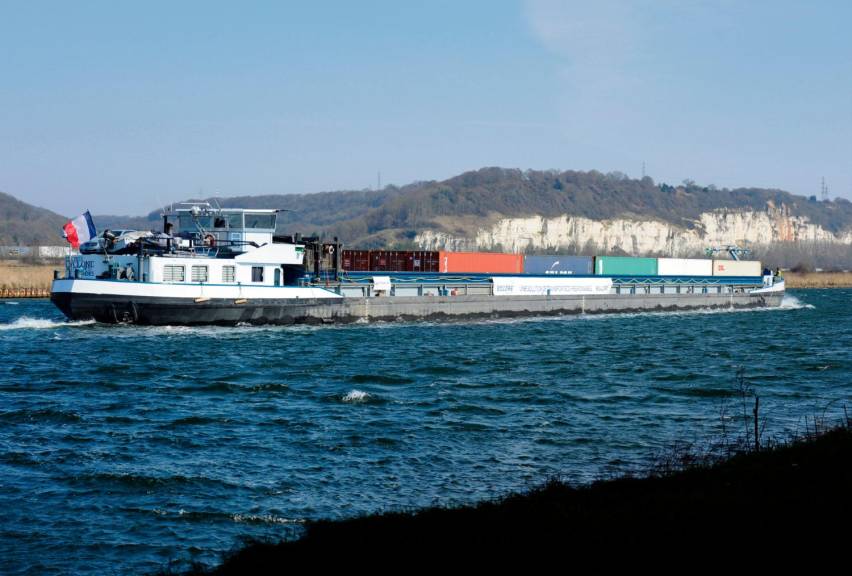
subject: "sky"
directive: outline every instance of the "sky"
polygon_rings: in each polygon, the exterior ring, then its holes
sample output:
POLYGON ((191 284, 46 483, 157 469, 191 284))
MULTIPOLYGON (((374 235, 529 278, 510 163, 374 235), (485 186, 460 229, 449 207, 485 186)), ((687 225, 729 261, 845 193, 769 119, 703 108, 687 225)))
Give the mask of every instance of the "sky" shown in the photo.
POLYGON ((658 182, 677 183, 689 178, 703 185, 773 187, 804 195, 819 194, 823 176, 832 197, 852 198, 852 3, 848 1, 725 0, 467 1, 198 1, 0 1, 0 191, 71 217, 88 209, 97 214, 143 214, 165 204, 190 197, 301 193, 377 187, 379 171, 382 185, 441 179, 484 166, 530 169, 619 171, 638 178, 643 170, 658 182))

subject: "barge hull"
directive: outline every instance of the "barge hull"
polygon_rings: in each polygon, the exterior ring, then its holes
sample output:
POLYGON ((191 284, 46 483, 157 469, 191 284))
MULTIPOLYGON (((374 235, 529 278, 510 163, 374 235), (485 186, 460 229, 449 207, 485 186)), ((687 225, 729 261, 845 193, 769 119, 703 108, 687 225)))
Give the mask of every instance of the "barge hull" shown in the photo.
POLYGON ((364 321, 443 320, 614 313, 697 310, 702 309, 748 309, 780 306, 784 292, 765 293, 600 295, 572 296, 510 296, 496 297, 488 295, 349 298, 273 298, 251 299, 238 303, 233 299, 210 299, 200 302, 190 298, 148 297, 143 296, 133 297, 55 291, 50 299, 72 320, 94 320, 107 323, 131 323, 147 325, 326 324, 364 321))

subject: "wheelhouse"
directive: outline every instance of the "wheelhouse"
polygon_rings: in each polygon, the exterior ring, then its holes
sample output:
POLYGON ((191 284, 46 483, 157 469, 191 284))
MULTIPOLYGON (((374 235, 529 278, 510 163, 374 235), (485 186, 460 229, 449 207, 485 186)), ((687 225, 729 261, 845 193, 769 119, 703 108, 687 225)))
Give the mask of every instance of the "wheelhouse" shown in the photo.
POLYGON ((195 205, 185 208, 179 208, 163 215, 164 231, 172 230, 173 234, 182 239, 202 241, 209 246, 215 246, 232 253, 241 253, 256 247, 272 243, 276 228, 278 211, 273 209, 216 209, 195 205))

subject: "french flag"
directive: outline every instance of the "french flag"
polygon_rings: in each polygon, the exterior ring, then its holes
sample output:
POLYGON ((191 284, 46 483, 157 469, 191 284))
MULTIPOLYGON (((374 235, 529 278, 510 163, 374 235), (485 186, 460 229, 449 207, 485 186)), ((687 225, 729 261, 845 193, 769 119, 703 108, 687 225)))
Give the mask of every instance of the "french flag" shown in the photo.
POLYGON ((71 244, 74 249, 79 248, 80 244, 84 243, 95 237, 97 233, 90 214, 87 210, 85 213, 71 220, 64 225, 63 231, 67 241, 71 244))

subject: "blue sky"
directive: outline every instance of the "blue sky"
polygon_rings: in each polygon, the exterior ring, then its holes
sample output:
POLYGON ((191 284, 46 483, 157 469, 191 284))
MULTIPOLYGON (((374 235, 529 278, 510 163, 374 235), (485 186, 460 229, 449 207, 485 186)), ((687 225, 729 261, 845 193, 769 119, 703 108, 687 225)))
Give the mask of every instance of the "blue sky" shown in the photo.
POLYGON ((802 194, 817 194, 823 175, 833 196, 852 196, 852 1, 568 1, 226 2, 0 1, 0 190, 70 216, 81 212, 141 214, 162 204, 191 196, 290 193, 374 187, 379 169, 384 184, 443 178, 484 166, 620 171, 639 177, 644 161, 648 175, 671 184, 689 178, 706 185, 776 187, 802 194))

